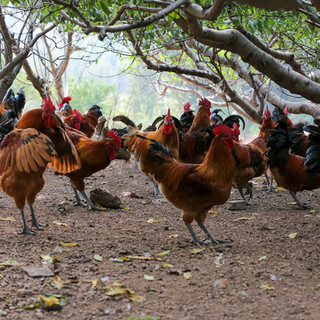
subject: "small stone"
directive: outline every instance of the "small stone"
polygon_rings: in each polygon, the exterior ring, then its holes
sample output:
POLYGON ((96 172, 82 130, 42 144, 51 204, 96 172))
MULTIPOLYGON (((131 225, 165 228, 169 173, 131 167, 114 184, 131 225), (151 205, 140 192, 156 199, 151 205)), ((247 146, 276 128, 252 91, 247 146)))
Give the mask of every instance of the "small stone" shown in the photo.
POLYGON ((29 275, 29 276, 33 278, 42 277, 52 277, 54 276, 54 272, 50 269, 47 267, 39 267, 25 266, 21 268, 29 275))
POLYGON ((111 194, 104 190, 100 188, 97 188, 90 191, 90 200, 94 203, 96 203, 100 205, 105 208, 108 208, 119 209, 121 204, 120 198, 111 194))
POLYGON ((247 205, 245 201, 241 200, 236 200, 232 201, 227 202, 229 203, 229 207, 226 209, 231 210, 245 210, 247 207, 247 205))

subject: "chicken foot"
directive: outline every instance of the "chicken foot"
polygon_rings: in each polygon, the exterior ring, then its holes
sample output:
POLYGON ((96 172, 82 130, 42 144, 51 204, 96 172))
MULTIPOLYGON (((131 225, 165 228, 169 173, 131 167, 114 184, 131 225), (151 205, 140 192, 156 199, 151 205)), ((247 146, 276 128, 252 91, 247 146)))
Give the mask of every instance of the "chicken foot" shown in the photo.
POLYGON ((71 185, 75 195, 75 199, 74 204, 76 206, 80 206, 80 205, 84 207, 86 207, 86 204, 82 201, 81 200, 76 189, 72 186, 74 185, 71 185))
POLYGON ((93 204, 92 202, 85 192, 86 191, 80 191, 80 192, 84 198, 87 202, 90 210, 93 210, 104 211, 105 209, 99 207, 93 204))
POLYGON ((192 225, 185 222, 185 224, 189 231, 192 237, 194 242, 199 246, 203 244, 204 244, 204 242, 199 240, 199 239, 195 233, 192 227, 192 225))
POLYGON ((31 226, 30 228, 36 227, 36 229, 41 230, 43 230, 43 225, 39 224, 35 216, 34 211, 34 210, 31 204, 29 204, 29 206, 31 213, 31 226))
POLYGON ((247 192, 246 190, 246 194, 249 194, 249 199, 247 200, 244 195, 243 190, 243 188, 242 187, 238 188, 238 190, 241 196, 242 200, 246 202, 247 205, 254 205, 254 204, 249 202, 251 199, 253 194, 253 190, 251 186, 248 183, 246 186, 247 192))
POLYGON ((25 217, 24 215, 24 211, 22 210, 20 210, 20 212, 22 220, 23 228, 21 232, 18 234, 26 234, 35 235, 37 234, 30 229, 28 227, 26 223, 25 217))
POLYGON ((297 197, 296 193, 293 193, 295 192, 289 190, 290 195, 293 197, 299 207, 303 209, 310 209, 310 206, 306 205, 307 204, 302 204, 298 198, 297 197))
POLYGON ((224 243, 228 243, 232 241, 230 240, 223 240, 215 238, 209 231, 206 227, 203 222, 199 221, 197 221, 198 226, 203 230, 211 241, 217 244, 224 243))

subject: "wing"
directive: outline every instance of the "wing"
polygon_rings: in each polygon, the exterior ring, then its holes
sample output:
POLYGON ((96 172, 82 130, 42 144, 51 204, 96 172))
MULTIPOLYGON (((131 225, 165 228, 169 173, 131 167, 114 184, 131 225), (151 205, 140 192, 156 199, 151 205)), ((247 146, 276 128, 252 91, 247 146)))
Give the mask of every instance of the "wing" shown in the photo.
POLYGON ((0 146, 0 174, 10 168, 15 171, 28 173, 37 171, 41 167, 46 167, 51 160, 51 157, 57 155, 52 142, 47 136, 34 129, 17 129, 6 135, 0 146))
POLYGON ((51 156, 52 162, 47 165, 57 172, 62 174, 69 173, 78 169, 81 167, 80 160, 78 154, 74 145, 71 140, 68 136, 63 128, 58 126, 50 128, 55 132, 50 132, 50 137, 54 143, 54 147, 57 153, 58 154, 51 156))

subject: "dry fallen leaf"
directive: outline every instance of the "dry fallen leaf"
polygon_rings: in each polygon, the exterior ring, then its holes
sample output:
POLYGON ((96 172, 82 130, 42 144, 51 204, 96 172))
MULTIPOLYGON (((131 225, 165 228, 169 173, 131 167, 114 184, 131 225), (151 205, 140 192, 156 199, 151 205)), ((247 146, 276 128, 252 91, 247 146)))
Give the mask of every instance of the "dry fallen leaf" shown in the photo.
POLYGON ((176 238, 180 236, 177 234, 172 234, 174 235, 170 235, 169 238, 176 238))
POLYGON ((152 257, 136 256, 128 256, 124 257, 120 257, 120 259, 125 261, 136 260, 152 260, 161 261, 161 258, 152 257))
POLYGON ((297 233, 292 233, 290 234, 289 235, 290 240, 291 239, 295 239, 297 237, 297 233))
POLYGON ((192 249, 191 252, 191 253, 196 254, 197 254, 205 250, 205 248, 194 248, 196 249, 192 249))
POLYGON ((219 280, 215 280, 213 285, 215 289, 216 288, 226 288, 227 284, 227 280, 225 279, 217 279, 219 280))
POLYGON ((8 217, 4 218, 0 218, 0 221, 6 221, 15 222, 16 221, 15 218, 11 217, 8 217))
POLYGON ((157 256, 161 256, 159 257, 166 255, 170 253, 170 250, 165 250, 167 251, 164 251, 160 253, 157 254, 157 256))
POLYGON ((145 279, 149 281, 154 281, 154 277, 149 275, 144 275, 144 279, 145 279))
POLYGON ((192 276, 191 272, 185 272, 183 275, 184 278, 188 280, 192 278, 192 276))
POLYGON ((164 262, 163 267, 172 268, 174 267, 174 265, 166 263, 165 264, 164 262))
POLYGON ((40 256, 43 260, 48 261, 50 263, 58 262, 59 261, 57 256, 53 257, 52 257, 48 255, 44 255, 44 254, 40 256))
POLYGON ((236 265, 240 266, 244 265, 244 262, 243 262, 239 260, 237 260, 236 263, 236 265))
POLYGON ((101 280, 99 279, 85 280, 79 279, 75 279, 77 280, 71 280, 71 283, 91 283, 92 288, 94 288, 98 286, 101 282, 101 280))
POLYGON ((62 223, 57 220, 54 220, 53 223, 54 224, 61 226, 69 226, 65 223, 62 223))
POLYGON ((154 223, 160 222, 163 220, 155 220, 152 218, 148 220, 147 223, 151 223, 149 224, 154 223))
POLYGON ((66 243, 63 242, 59 243, 63 246, 68 247, 80 246, 79 245, 78 243, 66 243))
POLYGON ((51 284, 53 286, 59 290, 63 287, 64 282, 63 281, 60 277, 56 275, 53 280, 51 284))
POLYGON ((218 214, 218 212, 213 210, 211 210, 207 213, 212 214, 218 214))
POLYGON ((97 254, 95 254, 94 257, 94 259, 101 262, 102 260, 103 262, 103 259, 101 255, 97 254))
POLYGON ((242 217, 232 220, 236 222, 237 221, 247 220, 251 220, 255 218, 253 217, 242 217))
POLYGON ((258 258, 258 262, 259 261, 267 260, 267 257, 266 256, 262 256, 258 258))
POLYGON ((266 290, 274 290, 276 289, 272 286, 266 284, 262 284, 260 287, 261 289, 266 290))

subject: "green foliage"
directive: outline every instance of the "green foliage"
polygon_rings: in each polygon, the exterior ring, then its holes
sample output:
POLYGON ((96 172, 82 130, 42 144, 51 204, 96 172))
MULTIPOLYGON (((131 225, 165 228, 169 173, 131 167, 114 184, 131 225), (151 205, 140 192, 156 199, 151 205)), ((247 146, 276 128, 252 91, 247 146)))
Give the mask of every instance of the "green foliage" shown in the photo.
POLYGON ((75 77, 71 76, 69 78, 69 93, 72 97, 71 106, 79 110, 84 114, 92 105, 96 104, 103 108, 102 112, 105 116, 109 113, 113 106, 113 100, 112 96, 115 89, 115 86, 108 83, 102 80, 91 79, 83 79, 77 83, 75 77))

